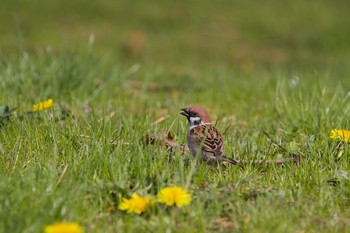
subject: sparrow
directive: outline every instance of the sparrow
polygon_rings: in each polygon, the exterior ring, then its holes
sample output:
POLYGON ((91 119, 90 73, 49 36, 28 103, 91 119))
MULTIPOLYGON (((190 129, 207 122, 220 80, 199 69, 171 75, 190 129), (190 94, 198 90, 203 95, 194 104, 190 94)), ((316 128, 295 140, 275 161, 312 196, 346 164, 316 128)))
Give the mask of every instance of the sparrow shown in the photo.
POLYGON ((229 163, 235 165, 239 163, 236 160, 226 157, 224 153, 224 149, 223 138, 219 131, 212 125, 211 120, 207 111, 203 108, 199 106, 193 106, 186 108, 182 108, 180 114, 186 117, 190 124, 188 132, 187 139, 188 146, 193 156, 199 155, 201 160, 210 163, 229 163))

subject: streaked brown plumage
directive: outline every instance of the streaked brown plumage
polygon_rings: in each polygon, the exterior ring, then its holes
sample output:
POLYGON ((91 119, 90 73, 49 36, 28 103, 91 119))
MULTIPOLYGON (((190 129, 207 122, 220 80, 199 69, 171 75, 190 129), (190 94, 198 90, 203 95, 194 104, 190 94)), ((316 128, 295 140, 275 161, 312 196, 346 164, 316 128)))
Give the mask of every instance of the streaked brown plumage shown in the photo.
POLYGON ((209 115, 207 111, 201 107, 197 106, 190 106, 192 107, 180 109, 183 111, 179 114, 186 116, 190 124, 189 132, 187 136, 188 146, 193 156, 200 155, 202 161, 205 161, 209 163, 218 162, 225 163, 237 164, 237 161, 226 157, 224 153, 223 137, 220 133, 211 123, 209 115))

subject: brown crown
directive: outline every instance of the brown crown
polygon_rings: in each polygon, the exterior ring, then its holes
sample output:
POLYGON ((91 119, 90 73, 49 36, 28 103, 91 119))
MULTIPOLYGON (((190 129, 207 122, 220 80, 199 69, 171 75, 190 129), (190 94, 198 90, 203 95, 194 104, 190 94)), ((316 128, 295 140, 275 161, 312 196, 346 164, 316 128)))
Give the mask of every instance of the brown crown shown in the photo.
POLYGON ((195 106, 197 105, 193 106, 192 106, 188 108, 190 113, 195 113, 201 118, 204 123, 211 123, 211 120, 207 111, 203 108, 199 106, 195 106))

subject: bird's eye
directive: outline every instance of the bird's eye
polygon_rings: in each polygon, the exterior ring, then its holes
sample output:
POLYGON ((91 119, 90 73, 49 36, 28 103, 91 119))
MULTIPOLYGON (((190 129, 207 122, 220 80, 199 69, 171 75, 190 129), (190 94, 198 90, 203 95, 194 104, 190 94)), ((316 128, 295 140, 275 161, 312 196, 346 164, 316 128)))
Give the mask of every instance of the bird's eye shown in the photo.
POLYGON ((192 114, 195 118, 197 115, 197 113, 196 112, 192 112, 192 114))

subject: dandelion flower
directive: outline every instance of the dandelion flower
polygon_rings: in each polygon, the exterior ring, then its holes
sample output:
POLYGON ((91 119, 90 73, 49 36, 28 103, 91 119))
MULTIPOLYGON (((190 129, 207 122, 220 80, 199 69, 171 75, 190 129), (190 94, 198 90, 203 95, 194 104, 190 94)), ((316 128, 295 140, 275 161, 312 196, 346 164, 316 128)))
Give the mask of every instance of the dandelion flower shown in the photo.
POLYGON ((348 130, 342 130, 334 129, 336 130, 331 130, 330 138, 333 139, 338 139, 342 140, 346 142, 350 142, 350 131, 348 130))
POLYGON ((33 111, 41 111, 45 109, 53 107, 54 103, 52 99, 49 99, 43 102, 38 103, 33 105, 33 111))
POLYGON ((83 229, 82 228, 79 224, 74 222, 72 223, 64 222, 60 222, 62 223, 58 223, 46 226, 44 229, 44 232, 47 233, 83 233, 83 229))
POLYGON ((127 199, 123 198, 122 202, 119 204, 118 209, 123 210, 128 212, 126 213, 133 213, 140 214, 146 211, 146 209, 152 205, 153 205, 153 201, 148 197, 139 196, 138 194, 134 193, 130 199, 127 199))
POLYGON ((191 200, 191 197, 189 193, 184 189, 180 187, 175 186, 173 187, 168 187, 160 190, 160 191, 157 196, 157 201, 160 203, 165 203, 166 205, 171 206, 175 205, 178 207, 184 206, 189 204, 191 200))

